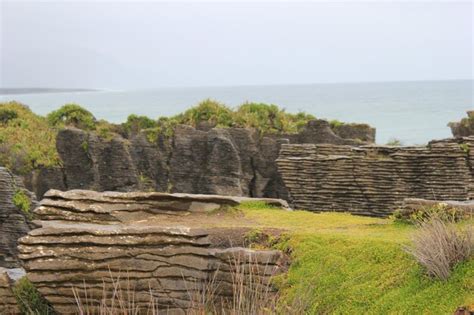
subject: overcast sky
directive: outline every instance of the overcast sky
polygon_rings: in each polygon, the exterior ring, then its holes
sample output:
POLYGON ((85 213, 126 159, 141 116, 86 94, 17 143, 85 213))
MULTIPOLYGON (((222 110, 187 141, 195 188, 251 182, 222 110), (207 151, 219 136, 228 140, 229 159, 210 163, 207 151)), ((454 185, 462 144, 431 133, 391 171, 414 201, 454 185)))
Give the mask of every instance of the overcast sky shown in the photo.
POLYGON ((91 2, 17 2, 1 1, 1 54, 0 83, 1 87, 45 87, 130 89, 169 86, 200 86, 278 84, 366 81, 469 79, 473 78, 473 2, 409 2, 305 3, 235 3, 91 2))

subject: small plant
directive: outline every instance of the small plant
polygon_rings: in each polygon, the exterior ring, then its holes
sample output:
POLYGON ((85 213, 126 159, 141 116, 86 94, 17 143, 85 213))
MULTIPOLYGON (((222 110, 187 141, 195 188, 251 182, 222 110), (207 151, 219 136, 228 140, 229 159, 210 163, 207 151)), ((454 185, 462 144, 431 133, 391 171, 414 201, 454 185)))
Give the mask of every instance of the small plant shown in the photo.
POLYGON ((87 140, 85 140, 81 143, 81 147, 85 153, 88 153, 89 149, 89 144, 87 140))
POLYGON ((27 194, 23 191, 24 190, 18 189, 13 196, 12 201, 15 206, 20 210, 30 219, 32 218, 32 214, 30 211, 31 205, 31 201, 27 194))
POLYGON ((470 150, 470 148, 468 144, 467 143, 463 143, 459 145, 460 148, 464 153, 469 154, 470 150))
POLYGON ((338 120, 333 120, 329 121, 329 123, 331 127, 332 128, 336 128, 340 127, 344 125, 344 123, 338 120))
POLYGON ((17 281, 13 288, 13 292, 17 301, 21 314, 34 315, 54 315, 55 313, 51 306, 47 302, 40 294, 33 284, 29 281, 27 277, 23 277, 17 281))
POLYGON ((56 110, 47 115, 47 119, 50 125, 57 127, 68 126, 73 126, 81 129, 88 130, 95 130, 96 120, 92 113, 87 110, 76 104, 67 104, 56 110))
POLYGON ((421 223, 419 230, 412 238, 413 245, 405 248, 407 252, 414 256, 417 261, 425 268, 428 275, 432 277, 444 280, 448 279, 453 269, 457 264, 470 258, 474 250, 474 239, 472 229, 470 228, 463 230, 457 229, 455 225, 451 223, 446 223, 439 219, 432 219, 432 220, 421 223))
POLYGON ((386 144, 388 146, 402 146, 403 144, 401 140, 395 138, 391 138, 386 144))

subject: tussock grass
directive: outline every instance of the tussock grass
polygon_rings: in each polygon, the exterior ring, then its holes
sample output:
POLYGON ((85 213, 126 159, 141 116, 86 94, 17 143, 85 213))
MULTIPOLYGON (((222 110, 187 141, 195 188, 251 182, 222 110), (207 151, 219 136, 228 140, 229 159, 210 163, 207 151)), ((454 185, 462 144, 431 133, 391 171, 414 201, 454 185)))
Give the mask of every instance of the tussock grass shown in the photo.
POLYGON ((424 267, 429 275, 445 281, 449 278, 454 267, 458 264, 469 259, 474 252, 474 235, 471 227, 460 229, 453 224, 447 223, 440 219, 437 218, 421 223, 420 228, 412 238, 413 245, 406 247, 407 252, 414 256, 417 261, 424 267))

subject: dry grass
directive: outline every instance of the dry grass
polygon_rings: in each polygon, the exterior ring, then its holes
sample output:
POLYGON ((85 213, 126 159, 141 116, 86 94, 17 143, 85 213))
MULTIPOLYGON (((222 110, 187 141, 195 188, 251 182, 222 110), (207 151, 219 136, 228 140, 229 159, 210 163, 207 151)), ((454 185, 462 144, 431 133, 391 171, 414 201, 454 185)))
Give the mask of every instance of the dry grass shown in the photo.
POLYGON ((422 222, 418 231, 414 235, 412 240, 413 242, 412 246, 406 247, 407 252, 413 255, 418 262, 426 269, 428 275, 444 280, 448 279, 454 267, 459 263, 468 259, 474 251, 474 240, 472 228, 460 229, 453 224, 447 223, 440 219, 435 218, 429 221, 422 222))
MULTIPOLYGON (((271 267, 259 264, 250 254, 246 259, 240 256, 235 256, 229 261, 230 271, 216 270, 208 280, 195 280, 187 289, 190 305, 186 313, 192 315, 204 315, 211 314, 236 315, 253 314, 257 315, 270 314, 275 314, 277 310, 278 295, 272 284, 272 276, 265 276, 271 273, 271 267), (230 274, 231 283, 227 280, 230 274)), ((111 276, 103 285, 101 298, 94 297, 89 293, 90 289, 85 282, 81 290, 73 288, 74 295, 77 308, 76 312, 81 315, 132 315, 145 314, 150 315, 167 314, 170 306, 160 305, 156 294, 150 288, 149 295, 149 300, 147 304, 137 302, 137 293, 129 278, 126 282, 126 287, 121 286, 120 278, 115 279, 111 276)))

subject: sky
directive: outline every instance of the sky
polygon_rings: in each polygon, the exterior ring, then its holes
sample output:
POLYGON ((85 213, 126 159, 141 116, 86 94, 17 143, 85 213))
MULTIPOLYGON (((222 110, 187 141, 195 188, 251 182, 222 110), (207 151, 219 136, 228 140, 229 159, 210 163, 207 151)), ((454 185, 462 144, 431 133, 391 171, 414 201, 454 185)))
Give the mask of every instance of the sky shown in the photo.
POLYGON ((162 87, 296 84, 347 82, 465 79, 473 79, 473 2, 437 2, 314 2, 310 3, 266 2, 217 3, 213 2, 70 2, 36 2, 0 0, 0 87, 25 87, 135 89, 162 87))

